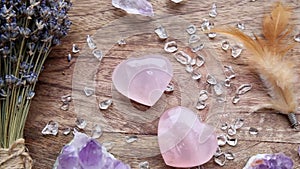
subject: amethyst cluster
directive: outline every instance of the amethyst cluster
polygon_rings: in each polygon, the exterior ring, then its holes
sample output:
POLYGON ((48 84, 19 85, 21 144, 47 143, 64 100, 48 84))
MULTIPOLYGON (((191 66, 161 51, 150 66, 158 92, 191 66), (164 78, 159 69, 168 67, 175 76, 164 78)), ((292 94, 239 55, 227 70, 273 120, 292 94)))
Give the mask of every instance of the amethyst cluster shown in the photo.
POLYGON ((60 154, 57 159, 53 169, 130 169, 130 166, 114 158, 114 156, 106 151, 106 148, 104 147, 94 139, 90 138, 85 134, 79 132, 75 132, 73 140, 69 144, 64 146, 60 154))
POLYGON ((291 158, 282 153, 277 153, 279 154, 259 154, 251 157, 244 168, 242 169, 292 169, 293 167, 293 162, 291 158))

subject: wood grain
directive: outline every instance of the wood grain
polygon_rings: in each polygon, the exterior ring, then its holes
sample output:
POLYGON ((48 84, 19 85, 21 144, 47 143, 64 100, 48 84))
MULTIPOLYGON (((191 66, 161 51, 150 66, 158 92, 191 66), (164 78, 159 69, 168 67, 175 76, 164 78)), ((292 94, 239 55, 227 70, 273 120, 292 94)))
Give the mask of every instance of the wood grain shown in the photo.
MULTIPOLYGON (((176 72, 175 87, 178 87, 173 94, 163 96, 161 105, 153 108, 137 112, 146 112, 146 113, 132 115, 128 109, 128 104, 137 105, 133 103, 129 103, 112 88, 111 81, 111 74, 114 67, 120 62, 134 53, 153 50, 159 53, 163 53, 162 49, 164 42, 159 41, 153 32, 127 37, 126 33, 118 32, 118 26, 109 27, 110 34, 100 34, 106 26, 123 19, 127 14, 121 10, 113 8, 110 0, 73 0, 73 8, 70 15, 73 24, 71 32, 63 41, 63 45, 55 48, 45 63, 45 70, 40 76, 36 91, 36 97, 33 99, 25 129, 25 137, 30 153, 34 160, 34 169, 50 169, 64 144, 68 143, 72 139, 71 135, 64 137, 61 133, 57 136, 42 136, 41 131, 49 120, 59 121, 60 129, 67 127, 75 127, 76 116, 82 116, 88 120, 88 125, 85 131, 88 135, 93 124, 100 122, 105 132, 99 140, 101 142, 111 142, 115 144, 111 152, 118 158, 130 164, 132 168, 138 168, 138 163, 148 160, 152 169, 168 169, 159 153, 156 133, 159 115, 166 109, 181 103, 191 106, 189 99, 180 93, 193 96, 201 89, 211 90, 205 82, 205 76, 213 70, 207 65, 198 70, 204 75, 199 83, 186 82, 196 88, 188 87, 182 88, 183 80, 189 78, 183 67, 173 61, 176 72), (85 39, 87 35, 94 35, 98 44, 102 44, 101 38, 124 38, 112 36, 117 34, 125 37, 128 44, 122 48, 115 44, 105 53, 103 64, 96 68, 96 72, 92 78, 95 82, 96 88, 96 93, 93 101, 99 102, 107 98, 112 98, 121 102, 116 102, 108 111, 102 112, 93 108, 95 103, 90 100, 79 103, 78 99, 86 82, 78 83, 79 88, 74 88, 74 73, 86 73, 84 72, 76 72, 76 66, 83 64, 90 65, 83 59, 86 55, 86 61, 92 56, 86 47, 85 39), (74 93, 77 100, 72 101, 69 111, 60 111, 60 96, 74 93), (77 44, 83 50, 78 54, 74 54, 71 62, 67 63, 67 55, 70 51, 73 43, 77 44), (138 135, 138 141, 128 145, 124 139, 128 135, 138 135), (127 104, 122 107, 122 100, 127 104), (81 109, 77 107, 89 107, 86 109, 81 109), (100 112, 104 118, 99 118, 100 112), (153 112, 148 114, 146 110, 153 112)), ((215 59, 220 66, 218 70, 222 70, 223 65, 232 65, 238 76, 233 80, 230 88, 226 88, 224 107, 218 111, 219 115, 218 121, 232 123, 237 118, 245 118, 245 126, 239 130, 236 136, 239 140, 237 147, 223 147, 224 151, 230 151, 236 154, 236 160, 228 161, 224 167, 219 167, 212 160, 204 165, 204 169, 239 169, 243 167, 250 156, 261 153, 273 153, 282 152, 294 159, 295 169, 300 168, 300 162, 297 151, 300 137, 299 132, 290 129, 286 117, 271 110, 263 110, 253 113, 249 113, 255 106, 263 104, 267 98, 266 91, 257 77, 243 59, 243 57, 250 54, 245 50, 240 58, 236 59, 231 58, 230 53, 222 51, 220 47, 220 42, 228 37, 218 35, 214 40, 206 40, 206 48, 213 52, 213 59, 206 56, 206 60, 215 59), (253 89, 241 98, 240 102, 234 106, 231 102, 235 90, 243 83, 249 83, 253 85, 253 89), (251 127, 255 127, 260 131, 257 136, 250 135, 247 130, 251 127)), ((169 0, 153 0, 152 2, 158 22, 140 17, 133 21, 137 24, 144 23, 145 30, 148 22, 154 23, 147 28, 155 29, 155 24, 165 24, 172 29, 172 23, 178 31, 182 31, 182 35, 174 35, 169 38, 178 41, 180 49, 188 52, 188 49, 178 36, 188 37, 184 29, 190 23, 194 23, 199 29, 203 18, 211 19, 216 26, 229 25, 233 26, 239 22, 245 23, 247 33, 260 33, 262 19, 265 13, 269 12, 274 1, 261 0, 256 2, 249 2, 249 0, 221 0, 217 2, 218 10, 218 16, 213 19, 208 17, 208 11, 214 1, 196 1, 186 0, 183 4, 175 5, 169 0), (181 25, 173 19, 179 16, 185 21, 181 25), (167 21, 162 23, 158 21, 167 21)), ((300 15, 299 0, 286 0, 285 2, 293 8, 294 12, 292 20, 295 25, 295 34, 299 32, 300 26, 300 15)), ((206 121, 210 110, 215 110, 218 105, 210 99, 208 108, 203 111, 198 111, 199 115, 206 121)), ((296 63, 299 63, 300 47, 298 45, 287 55, 294 58, 296 63)), ((299 75, 299 64, 296 70, 299 75)), ((298 82, 297 89, 300 87, 298 82)))

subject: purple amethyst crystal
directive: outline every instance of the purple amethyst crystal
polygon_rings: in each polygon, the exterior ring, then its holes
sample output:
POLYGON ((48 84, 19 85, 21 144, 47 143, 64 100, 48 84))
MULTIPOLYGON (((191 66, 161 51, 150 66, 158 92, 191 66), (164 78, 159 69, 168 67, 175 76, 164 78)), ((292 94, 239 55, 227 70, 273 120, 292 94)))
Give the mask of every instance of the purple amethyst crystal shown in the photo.
POLYGON ((246 165, 243 169, 292 169, 293 167, 293 162, 291 158, 282 153, 277 153, 279 154, 258 154, 254 156, 251 157, 248 161, 246 165))
POLYGON ((91 138, 84 134, 79 132, 75 132, 73 140, 69 144, 64 146, 54 165, 54 169, 130 169, 130 166, 114 158, 114 156, 106 151, 105 147, 104 147, 94 139, 91 138))
POLYGON ((154 15, 153 10, 151 3, 146 0, 112 0, 112 4, 114 7, 119 8, 126 11, 128 13, 134 14, 138 14, 146 16, 152 16, 154 15))

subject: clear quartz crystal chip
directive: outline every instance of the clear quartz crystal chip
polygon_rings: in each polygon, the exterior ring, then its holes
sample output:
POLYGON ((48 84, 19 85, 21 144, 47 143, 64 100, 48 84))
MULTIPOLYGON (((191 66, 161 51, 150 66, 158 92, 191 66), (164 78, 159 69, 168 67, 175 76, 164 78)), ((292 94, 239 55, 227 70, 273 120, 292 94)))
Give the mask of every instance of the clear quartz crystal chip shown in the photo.
POLYGON ((84 129, 86 127, 87 123, 84 119, 80 118, 77 118, 75 122, 76 126, 80 129, 84 129))
POLYGON ((300 34, 298 34, 294 36, 294 41, 299 42, 300 42, 300 34))
POLYGON ((143 161, 145 162, 140 162, 139 165, 139 169, 150 169, 150 166, 148 161, 143 161))
POLYGON ((45 135, 52 135, 56 136, 58 133, 58 126, 59 126, 57 122, 53 121, 49 121, 47 125, 46 125, 42 131, 42 134, 45 135))
POLYGON ((234 58, 238 58, 240 55, 243 49, 242 48, 240 45, 234 45, 233 47, 232 45, 231 52, 231 56, 234 58))
POLYGON ((186 64, 186 69, 185 69, 188 73, 192 73, 194 69, 193 68, 189 63, 187 66, 186 64))
POLYGON ((94 49, 97 48, 97 47, 94 41, 90 35, 87 35, 87 43, 90 49, 94 49))
POLYGON ((167 86, 167 87, 164 92, 168 94, 168 93, 172 93, 174 90, 174 84, 170 82, 167 86))
POLYGON ((91 137, 95 139, 100 138, 102 134, 102 130, 100 126, 100 125, 97 124, 93 126, 91 133, 91 137))
POLYGON ((204 43, 199 43, 191 45, 190 44, 190 48, 193 53, 195 53, 203 49, 204 47, 204 43))
POLYGON ((95 92, 94 89, 87 87, 85 87, 84 90, 85 95, 88 97, 92 96, 95 92))
POLYGON ((229 41, 225 40, 223 40, 221 44, 221 48, 225 51, 227 51, 229 49, 230 45, 229 41))
POLYGON ((197 55, 196 60, 196 64, 199 68, 200 67, 205 63, 205 60, 203 56, 199 55, 197 55))
POLYGON ((67 56, 67 61, 70 62, 71 62, 72 58, 72 56, 70 52, 67 56))
POLYGON ((236 134, 237 130, 236 132, 236 128, 231 125, 228 129, 227 134, 228 132, 228 135, 232 136, 236 134))
POLYGON ((69 127, 65 128, 64 128, 62 132, 63 132, 63 135, 69 135, 71 131, 71 128, 69 127))
POLYGON ((241 30, 244 30, 245 28, 245 27, 244 23, 239 22, 237 25, 237 28, 241 30))
POLYGON ((238 142, 236 138, 227 137, 227 144, 231 146, 236 146, 238 142))
POLYGON ((111 142, 105 142, 101 144, 107 149, 105 150, 109 151, 113 148, 114 144, 111 142))
POLYGON ((182 51, 180 51, 176 53, 175 52, 174 56, 176 60, 180 63, 184 65, 186 65, 191 62, 191 56, 182 51))
POLYGON ((221 128, 220 126, 221 130, 223 130, 224 131, 228 129, 228 124, 226 123, 221 124, 221 128))
POLYGON ((258 133, 258 129, 251 127, 250 126, 249 133, 252 135, 257 135, 258 133))
POLYGON ((198 101, 196 105, 196 109, 201 110, 205 109, 207 105, 206 104, 206 103, 202 101, 198 101))
POLYGON ((244 124, 244 119, 240 118, 237 118, 234 123, 233 126, 235 129, 240 129, 244 124))
POLYGON ((209 13, 209 16, 213 18, 215 18, 216 17, 218 13, 217 12, 217 7, 215 3, 213 3, 211 10, 209 13))
POLYGON ((92 50, 94 51, 92 52, 95 57, 100 61, 103 59, 103 54, 101 50, 97 49, 94 49, 96 50, 92 50))
POLYGON ((164 47, 164 50, 169 53, 173 53, 177 51, 178 50, 176 41, 169 41, 171 42, 167 42, 164 47))
POLYGON ((215 32, 211 32, 206 35, 211 39, 215 38, 217 35, 215 32))
POLYGON ((224 153, 227 160, 234 160, 235 159, 235 155, 231 152, 227 152, 225 153, 224 153))
POLYGON ((194 58, 192 59, 191 60, 189 64, 192 66, 194 66, 196 63, 196 59, 194 58))
POLYGON ((208 92, 205 90, 201 90, 199 94, 199 96, 198 100, 203 102, 207 100, 208 98, 208 92))
POLYGON ((212 85, 216 85, 217 84, 217 80, 212 76, 213 75, 207 74, 206 79, 208 80, 206 80, 208 84, 212 85))
POLYGON ((183 1, 184 0, 170 0, 175 3, 179 3, 183 1))
POLYGON ((72 53, 76 54, 77 53, 80 51, 77 45, 75 44, 73 44, 72 49, 72 53))
POLYGON ((194 70, 192 73, 192 79, 195 80, 199 80, 202 76, 200 72, 194 70))
POLYGON ((221 148, 218 146, 216 151, 214 155, 214 156, 218 157, 216 156, 219 156, 225 152, 222 152, 221 148))
POLYGON ((227 80, 228 78, 229 80, 235 78, 236 76, 236 75, 232 67, 233 66, 229 66, 225 65, 224 68, 225 69, 224 72, 227 80))
POLYGON ((200 37, 198 35, 194 34, 190 36, 189 41, 190 45, 192 43, 196 43, 196 42, 200 41, 200 37))
POLYGON ((224 90, 223 89, 223 85, 221 83, 217 83, 217 84, 213 86, 214 91, 217 96, 219 96, 223 94, 224 90))
POLYGON ((242 95, 248 92, 252 89, 252 85, 250 84, 243 84, 237 89, 236 94, 238 95, 242 95))
POLYGON ((29 91, 27 94, 27 98, 28 100, 32 99, 35 95, 35 92, 33 91, 29 91))
POLYGON ((138 137, 134 135, 130 136, 126 136, 125 139, 127 143, 132 143, 138 140, 138 137))
POLYGON ((61 107, 59 108, 64 111, 70 110, 69 109, 69 103, 63 103, 61 107))
POLYGON ((230 79, 226 78, 224 82, 224 84, 226 87, 230 87, 231 86, 230 79))
POLYGON ((195 34, 197 30, 196 26, 192 24, 193 25, 189 25, 186 30, 188 34, 193 35, 191 34, 195 34))
POLYGON ((125 40, 126 39, 119 39, 121 40, 117 40, 119 41, 117 42, 119 46, 125 46, 127 44, 125 40))
POLYGON ((240 100, 240 99, 239 95, 235 95, 232 99, 232 103, 235 104, 237 104, 240 100))
POLYGON ((64 103, 68 103, 72 101, 72 98, 70 94, 66 94, 68 95, 61 96, 61 101, 64 103))
POLYGON ((223 146, 226 145, 227 141, 227 136, 223 134, 222 134, 218 136, 217 137, 217 141, 219 146, 223 146))
POLYGON ((214 156, 214 162, 220 166, 224 166, 226 162, 226 158, 224 153, 222 153, 218 156, 214 156))
POLYGON ((157 27, 154 31, 157 35, 159 38, 159 39, 164 40, 168 38, 168 36, 167 32, 163 26, 158 26, 160 27, 157 27))
POLYGON ((201 30, 204 31, 208 31, 215 26, 214 25, 214 24, 208 20, 207 19, 203 19, 202 23, 201 24, 201 30))
POLYGON ((107 110, 112 104, 112 100, 110 99, 106 99, 108 100, 105 100, 99 103, 99 108, 102 110, 107 110))

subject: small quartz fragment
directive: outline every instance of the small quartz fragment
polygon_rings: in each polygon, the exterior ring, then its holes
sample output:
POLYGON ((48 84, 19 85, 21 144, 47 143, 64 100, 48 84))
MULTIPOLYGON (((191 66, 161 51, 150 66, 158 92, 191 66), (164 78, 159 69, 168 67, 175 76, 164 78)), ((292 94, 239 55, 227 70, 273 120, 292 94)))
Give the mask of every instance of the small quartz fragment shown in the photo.
POLYGON ((205 109, 207 105, 206 104, 206 103, 202 101, 198 101, 196 105, 196 109, 201 110, 205 109))
POLYGON ((175 52, 174 56, 176 60, 180 63, 184 65, 186 65, 191 62, 191 56, 182 51, 180 51, 176 53, 175 52))
POLYGON ((247 163, 243 169, 292 169, 294 168, 294 164, 293 160, 289 157, 282 153, 278 153, 276 154, 258 154, 250 158, 247 163))
POLYGON ((191 60, 189 64, 189 65, 194 66, 196 63, 196 59, 194 58, 192 59, 191 60))
POLYGON ((49 121, 47 125, 46 125, 42 131, 42 134, 45 135, 52 135, 56 136, 58 133, 58 126, 59 126, 57 122, 53 121, 49 121))
POLYGON ((164 92, 168 94, 173 92, 174 90, 174 84, 170 82, 167 86, 166 90, 164 92))
POLYGON ((102 144, 106 149, 108 151, 109 151, 113 148, 114 144, 111 142, 105 142, 102 144))
POLYGON ((232 100, 233 105, 234 104, 237 104, 240 100, 240 99, 239 95, 235 95, 232 100))
POLYGON ((208 92, 205 90, 201 90, 199 94, 199 96, 198 100, 204 102, 202 101, 206 101, 208 98, 208 92))
POLYGON ((126 39, 119 39, 121 40, 117 40, 119 41, 117 42, 119 46, 125 46, 127 44, 125 40, 126 39))
POLYGON ((236 134, 236 128, 235 127, 231 125, 228 129, 227 134, 228 132, 228 135, 232 136, 236 134))
POLYGON ((140 162, 139 165, 139 169, 150 169, 150 166, 148 161, 143 161, 145 162, 140 162))
POLYGON ((196 60, 196 64, 199 68, 200 67, 205 63, 205 60, 203 56, 199 55, 198 54, 196 60))
POLYGON ((28 100, 32 99, 35 95, 35 92, 33 91, 29 91, 27 94, 27 98, 28 100))
POLYGON ((226 157, 224 153, 222 153, 218 156, 214 156, 214 162, 220 166, 224 166, 226 162, 226 157))
POLYGON ((242 48, 240 45, 234 45, 233 47, 232 45, 231 52, 231 56, 234 58, 238 58, 240 55, 243 49, 242 48))
POLYGON ((223 91, 224 93, 223 87, 221 83, 217 83, 217 84, 213 86, 214 91, 217 96, 219 96, 223 94, 223 91))
POLYGON ((138 137, 134 135, 132 136, 126 136, 125 139, 127 143, 132 143, 138 140, 138 137))
POLYGON ((75 122, 76 126, 80 129, 84 129, 86 127, 87 123, 84 119, 80 118, 77 118, 75 122))
POLYGON ((215 26, 214 25, 214 24, 208 20, 207 19, 203 19, 202 23, 201 24, 201 30, 204 31, 208 31, 215 26))
POLYGON ((245 27, 244 23, 239 22, 237 25, 237 28, 241 30, 244 30, 245 28, 245 27))
POLYGON ((235 129, 240 129, 244 124, 244 119, 240 118, 237 118, 234 123, 233 126, 235 129))
POLYGON ((65 128, 64 128, 62 132, 63 132, 63 135, 69 135, 71 131, 71 128, 69 127, 65 128))
POLYGON ((237 89, 236 94, 238 95, 242 95, 248 92, 252 89, 252 85, 250 84, 243 84, 237 89))
POLYGON ((220 146, 222 146, 226 145, 227 141, 227 139, 226 135, 222 134, 223 135, 219 135, 217 138, 219 147, 220 146))
POLYGON ((215 3, 213 3, 211 10, 209 13, 209 16, 213 18, 215 18, 216 17, 218 13, 217 12, 217 7, 215 3))
POLYGON ((235 155, 231 152, 227 152, 225 153, 224 153, 227 160, 234 160, 235 159, 235 155))
POLYGON ((199 72, 194 70, 192 73, 192 79, 195 80, 199 80, 202 76, 200 72, 199 74, 199 72))
POLYGON ((220 146, 218 146, 216 152, 214 153, 214 157, 217 157, 224 153, 221 149, 220 146))
POLYGON ((77 45, 75 44, 73 44, 72 49, 72 53, 76 54, 77 53, 80 51, 77 45))
POLYGON ((173 53, 177 51, 178 50, 177 45, 178 44, 174 41, 169 41, 171 42, 167 42, 164 47, 164 50, 169 53, 173 53))
POLYGON ((92 132, 91 137, 92 138, 96 139, 101 137, 102 133, 102 129, 101 129, 100 125, 97 124, 93 126, 95 127, 92 128, 92 132))
POLYGON ((87 87, 85 87, 84 90, 85 95, 88 97, 92 96, 94 93, 95 92, 94 89, 87 87))
POLYGON ((97 48, 97 47, 93 39, 90 35, 87 35, 87 43, 90 49, 94 49, 97 48))
POLYGON ((252 135, 257 135, 258 133, 258 129, 251 127, 250 126, 249 133, 252 135))
POLYGON ((228 66, 226 64, 224 67, 225 69, 224 72, 227 80, 228 79, 230 80, 236 77, 235 71, 233 70, 232 66, 228 66))
POLYGON ((194 34, 190 36, 189 41, 190 45, 191 43, 195 43, 199 41, 200 41, 200 37, 197 35, 194 34))
POLYGON ((103 54, 101 50, 97 49, 94 49, 96 50, 92 50, 94 51, 92 52, 95 57, 100 61, 103 59, 103 54))
POLYGON ((238 142, 236 138, 233 138, 227 137, 227 144, 231 146, 236 146, 238 142))
POLYGON ((61 97, 61 101, 64 103, 68 103, 72 101, 72 98, 70 94, 62 96, 61 97))
POLYGON ((197 30, 196 26, 192 24, 193 25, 189 25, 186 30, 188 34, 193 35, 191 34, 195 34, 197 30))
POLYGON ((150 2, 146 0, 112 0, 112 5, 117 8, 119 8, 125 11, 130 14, 137 14, 145 16, 154 16, 153 8, 150 2))
POLYGON ((158 39, 164 40, 168 38, 168 36, 167 32, 164 27, 160 26, 158 27, 153 31, 157 34, 157 36, 160 38, 158 39))
POLYGON ((223 40, 221 46, 221 48, 225 51, 227 51, 229 49, 230 45, 229 41, 225 40, 223 40))
POLYGON ((297 42, 300 42, 300 34, 298 34, 294 36, 294 40, 297 42))
POLYGON ((105 100, 99 103, 99 108, 102 110, 107 110, 112 104, 112 100, 110 99, 106 100, 105 100))
POLYGON ((183 1, 184 0, 170 0, 175 3, 179 3, 183 1))
POLYGON ((229 87, 231 86, 230 79, 226 78, 224 82, 224 86, 229 87))
POLYGON ((70 52, 67 56, 67 61, 70 62, 71 62, 72 58, 72 56, 70 52))
POLYGON ((228 129, 228 124, 227 123, 223 123, 221 126, 221 130, 225 131, 226 130, 228 129))
POLYGON ((190 43, 190 48, 193 53, 195 53, 203 49, 204 47, 204 43, 195 43, 197 44, 193 44, 191 45, 190 43))
POLYGON ((211 32, 206 35, 211 39, 215 38, 217 35, 215 32, 211 32))
POLYGON ((70 110, 69 109, 69 103, 63 103, 61 107, 59 108, 64 111, 70 110))
POLYGON ((216 85, 217 84, 217 80, 212 76, 213 75, 207 74, 206 79, 208 80, 206 80, 208 84, 212 85, 216 85))
POLYGON ((188 73, 192 73, 194 69, 193 68, 191 65, 186 65, 186 69, 185 69, 188 73))

